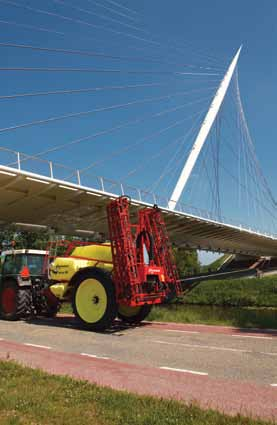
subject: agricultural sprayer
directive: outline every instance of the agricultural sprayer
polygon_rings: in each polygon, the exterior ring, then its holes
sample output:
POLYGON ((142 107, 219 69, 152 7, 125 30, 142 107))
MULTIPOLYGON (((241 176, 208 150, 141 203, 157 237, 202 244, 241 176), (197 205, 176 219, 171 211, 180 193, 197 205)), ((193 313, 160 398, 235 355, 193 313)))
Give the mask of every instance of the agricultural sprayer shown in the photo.
POLYGON ((129 209, 130 203, 128 197, 121 197, 110 202, 107 207, 107 214, 109 229, 109 242, 101 244, 75 241, 71 242, 62 241, 49 243, 46 251, 10 251, 4 254, 4 260, 2 268, 1 291, 0 297, 2 318, 14 320, 31 315, 55 315, 62 302, 71 302, 75 316, 84 325, 93 330, 103 330, 111 326, 116 317, 128 323, 138 323, 147 317, 153 305, 164 303, 181 293, 181 288, 171 246, 161 212, 156 206, 140 209, 135 221, 131 221, 129 209), (61 248, 65 249, 63 255, 58 254, 61 248))

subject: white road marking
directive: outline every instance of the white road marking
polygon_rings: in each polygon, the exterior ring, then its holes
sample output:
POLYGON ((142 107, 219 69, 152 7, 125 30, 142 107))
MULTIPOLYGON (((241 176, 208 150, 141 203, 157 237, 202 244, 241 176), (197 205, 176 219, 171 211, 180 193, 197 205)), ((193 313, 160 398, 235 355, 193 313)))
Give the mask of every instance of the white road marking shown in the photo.
POLYGON ((161 344, 174 345, 178 345, 190 348, 201 348, 215 350, 226 351, 237 352, 248 353, 253 352, 249 350, 239 349, 229 348, 213 346, 202 345, 196 344, 192 344, 178 343, 162 341, 158 340, 154 340, 153 342, 161 344))
POLYGON ((101 356, 96 355, 87 353, 79 353, 83 356, 85 356, 93 358, 102 359, 109 359, 109 357, 101 356))
POLYGON ((24 343, 24 345, 33 347, 38 348, 49 349, 47 350, 52 349, 52 347, 41 345, 34 344, 30 343, 24 343))
POLYGON ((277 387, 277 384, 271 384, 272 387, 277 387))
POLYGON ((175 330, 172 329, 168 330, 164 330, 164 332, 175 332, 180 333, 193 334, 197 334, 201 333, 197 331, 193 331, 179 330, 175 330))
POLYGON ((190 370, 182 369, 167 367, 160 367, 160 369, 174 371, 180 372, 193 374, 198 375, 207 376, 208 374, 209 373, 196 371, 190 370))
POLYGON ((277 353, 263 352, 258 352, 261 354, 272 356, 277 356, 277 353))
POLYGON ((245 335, 233 334, 230 336, 234 337, 245 338, 262 339, 266 339, 271 340, 274 338, 272 337, 265 336, 261 336, 245 335))

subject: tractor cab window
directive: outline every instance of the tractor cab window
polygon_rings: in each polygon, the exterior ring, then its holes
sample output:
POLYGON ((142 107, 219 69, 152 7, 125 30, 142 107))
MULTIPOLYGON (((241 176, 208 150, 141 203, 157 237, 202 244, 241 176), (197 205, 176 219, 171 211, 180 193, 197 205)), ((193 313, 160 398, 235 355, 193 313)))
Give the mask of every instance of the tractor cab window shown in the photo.
POLYGON ((2 269, 2 273, 6 275, 9 274, 16 274, 17 272, 17 266, 15 262, 15 256, 13 255, 7 255, 5 258, 2 269))
POLYGON ((3 266, 2 273, 6 275, 9 274, 19 274, 22 270, 24 266, 28 267, 31 275, 38 275, 42 274, 44 257, 45 256, 39 255, 26 254, 14 255, 11 254, 6 256, 3 266))
POLYGON ((29 270, 31 275, 41 275, 43 270, 44 258, 44 256, 42 255, 30 255, 32 254, 25 256, 26 260, 26 262, 24 265, 28 266, 29 270))

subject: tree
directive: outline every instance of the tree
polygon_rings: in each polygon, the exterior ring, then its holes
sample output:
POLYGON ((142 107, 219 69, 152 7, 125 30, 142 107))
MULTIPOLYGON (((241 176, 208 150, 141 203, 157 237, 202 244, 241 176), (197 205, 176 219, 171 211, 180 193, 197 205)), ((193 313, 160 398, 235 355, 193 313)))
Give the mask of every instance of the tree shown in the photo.
POLYGON ((200 264, 198 259, 198 255, 196 250, 189 250, 184 248, 180 248, 174 247, 174 251, 176 262, 177 267, 180 277, 182 278, 188 275, 200 273, 200 264))
POLYGON ((29 249, 45 249, 47 243, 50 239, 52 234, 50 230, 45 230, 34 232, 24 231, 16 229, 14 226, 7 226, 4 230, 0 231, 0 250, 9 249, 12 245, 16 249, 20 249, 24 248, 29 249))
MULTIPOLYGON (((100 243, 105 241, 105 240, 102 234, 96 232, 88 237, 82 237, 65 235, 59 235, 55 234, 53 230, 49 229, 37 231, 36 232, 32 231, 20 230, 14 226, 7 226, 1 231, 0 229, 0 252, 4 250, 10 249, 12 247, 15 249, 36 249, 45 250, 49 241, 58 240, 78 241, 89 242, 96 242, 100 243)), ((60 255, 64 250, 60 249, 59 251, 60 255)))

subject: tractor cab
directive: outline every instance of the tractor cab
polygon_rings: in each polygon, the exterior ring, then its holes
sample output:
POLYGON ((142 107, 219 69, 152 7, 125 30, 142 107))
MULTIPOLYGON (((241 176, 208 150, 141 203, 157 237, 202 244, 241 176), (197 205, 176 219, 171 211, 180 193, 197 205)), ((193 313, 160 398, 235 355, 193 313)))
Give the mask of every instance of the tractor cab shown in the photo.
POLYGON ((10 279, 15 279, 20 286, 25 286, 31 283, 32 278, 40 278, 43 274, 43 267, 46 251, 38 250, 34 250, 23 249, 19 250, 15 250, 3 251, 1 255, 1 285, 3 280, 10 279))
POLYGON ((6 319, 13 320, 35 314, 50 315, 54 315, 57 311, 59 306, 57 300, 53 297, 48 289, 48 283, 45 277, 44 264, 47 251, 41 250, 23 249, 13 250, 3 251, 1 255, 0 293, 0 302, 1 316, 6 319))

